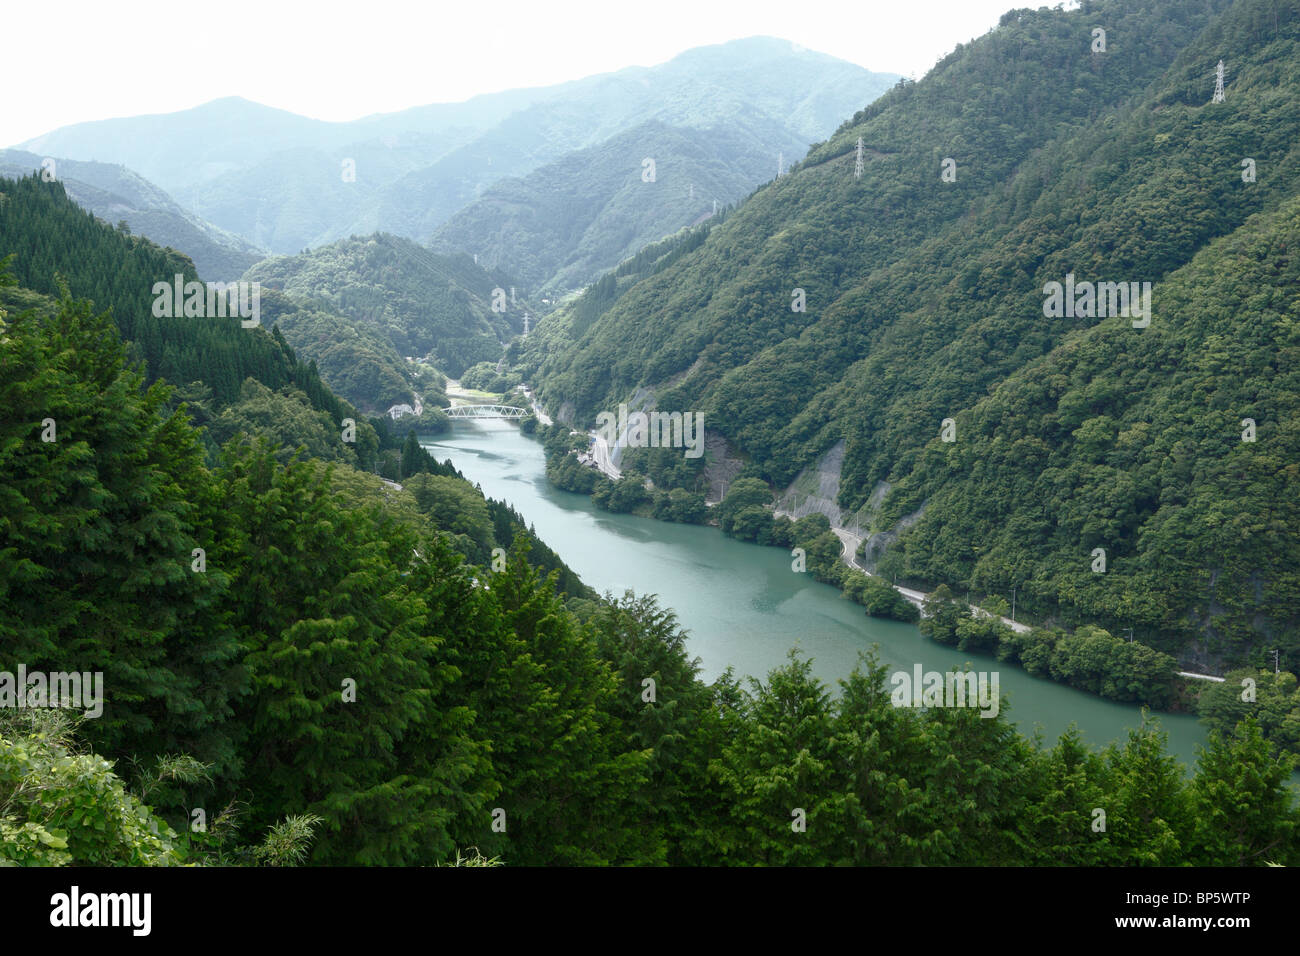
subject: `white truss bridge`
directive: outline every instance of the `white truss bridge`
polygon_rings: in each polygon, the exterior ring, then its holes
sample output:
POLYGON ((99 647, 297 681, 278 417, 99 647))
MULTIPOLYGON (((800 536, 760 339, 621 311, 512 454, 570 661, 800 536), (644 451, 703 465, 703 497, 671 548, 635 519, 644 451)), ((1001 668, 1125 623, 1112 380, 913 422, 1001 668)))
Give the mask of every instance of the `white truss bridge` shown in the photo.
POLYGON ((443 409, 450 419, 493 419, 520 420, 526 418, 531 414, 529 410, 524 408, 494 404, 467 404, 463 405, 454 405, 443 409))

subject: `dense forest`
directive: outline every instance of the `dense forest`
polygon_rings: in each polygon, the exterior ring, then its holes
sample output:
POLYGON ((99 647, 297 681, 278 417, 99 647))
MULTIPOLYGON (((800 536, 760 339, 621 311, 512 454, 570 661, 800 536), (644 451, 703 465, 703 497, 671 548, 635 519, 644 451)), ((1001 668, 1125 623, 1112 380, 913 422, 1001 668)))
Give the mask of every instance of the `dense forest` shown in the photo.
MULTIPOLYGON (((700 681, 676 618, 649 596, 595 597, 506 507, 490 501, 407 436, 398 462, 400 489, 335 456, 287 451, 250 420, 210 458, 201 428, 165 382, 148 380, 112 321, 85 300, 9 286, 2 291, 0 484, 0 670, 102 671, 106 690, 99 718, 76 720, 75 711, 3 710, 0 729, 0 857, 23 864, 900 864, 1300 863, 1299 811, 1286 784, 1290 763, 1264 740, 1253 715, 1214 738, 1191 777, 1165 753, 1158 728, 1135 730, 1127 743, 1094 753, 1070 735, 1048 749, 1018 736, 1002 714, 987 720, 973 710, 893 707, 883 671, 869 656, 833 696, 798 655, 760 682, 700 681)), ((794 533, 826 535, 815 520, 794 533)))
POLYGON ((609 279, 543 321, 518 362, 547 405, 580 426, 635 395, 664 410, 698 411, 749 470, 779 492, 843 441, 837 503, 843 521, 868 533, 862 561, 900 583, 1008 598, 1015 586, 1024 614, 1047 625, 1125 631, 1191 669, 1215 672, 1300 655, 1297 377, 1295 230, 1300 163, 1300 7, 1292 0, 1097 0, 1078 9, 1015 10, 990 34, 956 49, 919 83, 905 82, 849 120, 786 175, 765 185, 667 267, 609 279), (1047 317, 1045 291, 1073 280, 1152 283, 1151 320, 1081 309, 1078 317, 1047 317), (1212 103, 1216 63, 1227 61, 1226 99, 1212 103))
POLYGON ((315 364, 322 379, 331 390, 367 412, 381 414, 393 405, 411 402, 412 396, 422 385, 414 368, 401 357, 386 336, 371 324, 343 316, 331 306, 318 302, 299 303, 273 288, 263 290, 263 313, 272 325, 281 332, 296 352, 315 364))
POLYGON ((108 691, 100 719, 69 722, 63 712, 6 710, 0 729, 0 855, 9 862, 51 864, 295 863, 434 864, 468 858, 511 864, 1243 864, 1300 863, 1299 812, 1285 783, 1290 765, 1263 740, 1252 716, 1232 739, 1214 736, 1192 777, 1164 753, 1160 731, 1147 726, 1099 754, 1069 735, 1045 749, 972 709, 893 707, 882 668, 867 657, 834 698, 797 655, 762 682, 700 681, 675 618, 651 598, 566 595, 529 563, 523 536, 503 547, 490 511, 469 486, 448 475, 417 471, 405 504, 385 503, 361 472, 312 459, 281 462, 262 439, 228 442, 216 467, 205 466, 199 437, 183 409, 168 411, 166 385, 144 386, 107 318, 67 297, 2 319, 0 398, 12 412, 0 428, 5 523, 0 541, 0 623, 4 661, 53 670, 103 670, 108 691), (56 420, 55 441, 42 441, 43 418, 56 420))
POLYGON ((121 165, 49 157, 19 150, 0 150, 0 175, 15 179, 41 172, 58 179, 74 202, 113 225, 124 221, 132 233, 143 235, 160 246, 181 250, 192 259, 201 278, 214 281, 231 281, 266 254, 251 243, 208 223, 181 207, 159 187, 121 165))
MULTIPOLYGON (((495 236, 487 263, 380 232, 256 264, 243 277, 262 284, 261 321, 157 315, 154 284, 199 278, 191 259, 77 208, 62 183, 0 178, 0 788, 0 866, 845 866, 1300 866, 1300 689, 1293 674, 1264 665, 1300 654, 1300 345, 1295 318, 1300 294, 1300 0, 1084 0, 1080 9, 1012 10, 996 29, 859 112, 787 172, 716 215, 681 218, 680 196, 631 225, 641 179, 599 152, 573 157, 566 190, 606 198, 562 218, 531 190, 556 188, 555 167, 495 188, 447 232, 495 236), (703 680, 683 622, 653 594, 596 594, 518 513, 424 450, 416 433, 444 426, 449 375, 494 394, 530 382, 558 420, 521 426, 545 445, 547 479, 608 511, 717 527, 736 539, 779 547, 870 615, 918 624, 923 636, 1122 703, 1186 707, 1180 667, 1215 669, 1227 679, 1199 691, 1209 739, 1191 768, 1177 761, 1150 713, 1121 741, 1093 749, 1073 726, 1056 741, 1020 735, 1004 699, 993 710, 900 701, 875 650, 832 688, 797 648, 764 678, 703 680), (704 413, 715 451, 691 460, 666 447, 630 450, 614 482, 582 461, 596 414, 622 403, 704 413), (1152 282, 1151 316, 1047 313, 1050 282, 1152 282), (867 536, 855 556, 824 513, 781 514, 779 492, 842 447, 834 511, 867 536), (13 673, 101 676, 99 707, 14 705, 13 673), (519 338, 531 301, 510 279, 564 287, 614 267, 519 338), (1035 627, 1016 631, 999 621, 1012 586, 1035 627), (1229 62, 1226 101, 1210 102, 1213 65, 1229 62), (392 421, 383 409, 415 398, 425 414, 392 421), (930 590, 921 612, 886 580, 930 590), (712 502, 712 469, 737 466, 712 502)), ((393 199, 450 183, 440 203, 461 202, 481 159, 545 105, 511 125, 481 103, 477 125, 393 199)), ((552 137, 596 121, 636 84, 600 79, 561 104, 552 137)), ((740 70, 756 50, 791 68, 785 44, 761 39, 731 51, 710 69, 740 70)), ((768 110, 791 101, 789 75, 774 68, 748 94, 768 110)), ((790 128, 806 128, 829 107, 818 97, 791 107, 790 128)), ((320 225, 296 198, 280 211, 297 230, 320 225)), ((559 146, 537 143, 512 161, 526 173, 559 146)), ((426 222, 443 207, 416 203, 387 215, 426 222)), ((685 90, 691 55, 657 73, 685 90)), ((656 135, 686 152, 700 144, 667 126, 656 135)), ((258 154, 262 166, 292 168, 288 150, 258 154)))
MULTIPOLYGON (((270 258, 249 269, 244 278, 281 292, 296 301, 325 303, 327 307, 388 342, 397 355, 423 358, 440 371, 455 377, 476 362, 499 359, 505 339, 522 331, 523 303, 494 295, 494 290, 508 290, 512 284, 508 275, 486 272, 466 254, 439 255, 409 240, 384 234, 346 239, 298 255, 270 258)), ((305 343, 314 333, 297 323, 289 324, 305 343)), ((378 351, 375 357, 382 362, 385 353, 378 351)))
POLYGON ((271 389, 299 388, 313 408, 340 419, 352 411, 324 387, 314 369, 297 361, 282 337, 264 326, 245 328, 233 318, 157 317, 152 312, 154 282, 171 282, 178 273, 188 282, 199 280, 192 262, 186 256, 119 229, 110 229, 68 200, 63 184, 33 175, 14 180, 0 179, 0 258, 13 254, 13 274, 24 287, 50 295, 57 295, 62 280, 72 295, 87 298, 111 310, 122 337, 131 343, 133 357, 146 361, 151 378, 164 378, 175 384, 203 382, 219 406, 235 401, 243 381, 251 376, 271 389))

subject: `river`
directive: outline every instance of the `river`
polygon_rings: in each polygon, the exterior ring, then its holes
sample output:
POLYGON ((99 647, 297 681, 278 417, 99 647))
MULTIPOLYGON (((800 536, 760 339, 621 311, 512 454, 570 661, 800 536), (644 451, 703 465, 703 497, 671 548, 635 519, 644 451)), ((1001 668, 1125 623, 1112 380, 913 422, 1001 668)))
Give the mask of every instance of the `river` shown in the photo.
MULTIPOLYGON (((785 550, 740 542, 723 536, 716 528, 675 524, 597 510, 587 497, 553 488, 546 478, 542 444, 521 434, 517 425, 500 421, 456 422, 451 433, 421 441, 438 460, 448 459, 488 496, 508 502, 587 584, 599 591, 653 593, 678 613, 679 623, 689 632, 688 649, 701 662, 701 676, 709 681, 731 666, 739 676, 763 676, 784 662, 791 645, 813 658, 815 674, 833 688, 852 671, 860 653, 876 643, 880 659, 890 670, 944 671, 968 661, 976 671, 997 672, 1007 709, 1002 712, 1028 736, 1040 728, 1049 744, 1073 722, 1093 746, 1127 738, 1127 729, 1141 724, 1139 707, 1111 702, 1028 674, 989 655, 957 651, 926 639, 914 625, 872 618, 830 586, 791 570, 791 556, 785 550)), ((1206 733, 1196 716, 1156 714, 1169 736, 1169 750, 1186 764, 1194 763, 1197 745, 1205 743, 1206 733)))

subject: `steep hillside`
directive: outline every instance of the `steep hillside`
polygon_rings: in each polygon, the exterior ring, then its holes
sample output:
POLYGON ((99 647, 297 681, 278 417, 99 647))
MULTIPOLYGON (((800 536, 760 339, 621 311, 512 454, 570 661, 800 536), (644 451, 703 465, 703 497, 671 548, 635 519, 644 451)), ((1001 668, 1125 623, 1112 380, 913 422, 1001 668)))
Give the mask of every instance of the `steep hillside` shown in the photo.
POLYGON ((1165 650, 1180 651, 1189 633, 1200 635, 1188 658, 1198 667, 1217 667, 1281 649, 1289 661, 1300 646, 1300 311, 1300 196, 1293 196, 1271 211, 1251 218, 1230 235, 1212 242, 1159 286, 1150 328, 1134 329, 1130 318, 1108 318, 1068 336, 1065 344, 1010 376, 987 397, 956 416, 957 442, 931 441, 899 478, 878 520, 882 527, 924 505, 924 514, 881 565, 904 576, 973 581, 978 588, 1003 591, 1018 583, 1028 607, 1059 610, 1075 623, 1097 620, 1128 628, 1165 650), (1104 550, 1105 573, 1097 571, 1094 548, 1104 550))
POLYGON ((76 203, 111 225, 125 221, 133 233, 145 236, 161 246, 174 248, 190 257, 201 278, 214 281, 231 281, 267 254, 264 250, 218 227, 183 208, 163 190, 123 166, 42 156, 17 150, 0 150, 0 175, 17 179, 41 170, 46 159, 53 160, 52 175, 62 181, 68 194, 76 203))
POLYGON ((500 359, 503 341, 522 330, 523 309, 505 300, 506 312, 492 312, 493 289, 509 289, 510 279, 481 270, 468 255, 444 256, 432 252, 407 239, 381 234, 369 237, 345 239, 302 255, 264 260, 244 276, 299 301, 319 301, 352 320, 362 322, 380 333, 403 356, 421 357, 454 377, 476 362, 500 359))
MULTIPOLYGON (((902 537, 894 567, 918 579, 1007 593, 1014 584, 1029 612, 1068 619, 1087 617, 1198 661, 1240 660, 1262 642, 1296 644, 1294 605, 1268 597, 1296 564, 1290 542, 1260 534, 1233 554, 1154 534, 1160 497, 1139 482, 1136 465, 1116 450, 1128 427, 1157 409, 1129 405, 1129 396, 1175 371, 1149 349, 1177 326, 1172 277, 1216 241, 1244 228, 1243 243, 1294 193, 1298 169, 1297 3, 1262 0, 1182 2, 1095 2, 1085 11, 1012 11, 995 32, 951 54, 919 84, 904 84, 853 118, 786 177, 760 190, 688 256, 628 289, 585 330, 530 357, 540 368, 542 396, 555 408, 570 404, 583 422, 644 388, 665 408, 696 409, 779 488, 844 440, 838 503, 856 520, 881 532, 926 505, 936 516, 902 537), (1022 446, 996 471, 968 428, 979 402, 1036 381, 1044 362, 1096 327, 1119 331, 1123 321, 1044 316, 1044 287, 1073 274, 1081 281, 1154 283, 1152 325, 1124 333, 1129 374, 1097 372, 1086 402, 1067 415, 1071 433, 1089 421, 1086 443, 1071 448, 1049 419, 1033 418, 1022 446), (1046 454, 1064 455, 1076 466, 1119 468, 1127 480, 1099 484, 1124 500, 1074 499, 1069 543, 1058 535, 1043 496, 1025 493, 1046 454), (1069 580, 1103 538, 1125 556, 1084 588, 1069 580), (959 498, 1002 509, 980 521, 950 521, 959 498), (965 469, 940 481, 928 459, 941 446, 965 469), (1227 101, 1212 104, 1215 63, 1227 60, 1227 101), (1023 490, 992 497, 974 476, 1023 490), (944 419, 956 420, 956 443, 939 445, 944 419), (1154 588, 1155 561, 1179 579, 1154 588), (1107 30, 1106 51, 1093 51, 1095 26, 1107 30), (949 487, 946 508, 927 492, 949 487), (861 176, 854 175, 858 138, 863 142, 861 176)), ((1270 376, 1265 358, 1288 347, 1290 332, 1273 316, 1270 287, 1244 286, 1245 316, 1265 337, 1245 367, 1216 366, 1217 386, 1242 405, 1241 379, 1270 376)), ((1176 479, 1179 495, 1213 501, 1226 493, 1209 471, 1190 465, 1176 479)), ((1174 413, 1214 446, 1196 406, 1176 404, 1174 413)), ((1290 479, 1276 471, 1263 490, 1279 501, 1290 479)), ((1196 352, 1195 335, 1177 346, 1196 352)))
POLYGON ((280 329, 298 354, 315 362, 323 380, 334 391, 368 412, 378 414, 395 404, 411 402, 412 382, 404 363, 391 344, 378 330, 363 322, 349 320, 331 311, 311 308, 287 309, 278 314, 273 305, 271 311, 276 328, 280 329))
POLYGON ((272 389, 299 389, 310 408, 337 421, 352 411, 325 388, 314 370, 298 361, 282 338, 262 325, 245 328, 237 317, 160 317, 153 314, 155 282, 172 283, 178 273, 188 282, 198 279, 190 259, 138 236, 130 236, 101 222, 69 200, 63 184, 30 176, 17 180, 0 179, 0 259, 13 255, 12 273, 22 286, 45 295, 56 295, 62 282, 75 297, 90 299, 111 313, 132 358, 146 361, 149 381, 160 378, 179 384, 202 382, 209 390, 215 408, 237 401, 244 381, 251 377, 272 389))
POLYGON ((510 272, 530 288, 548 291, 582 287, 641 248, 713 214, 714 207, 738 201, 760 183, 774 177, 779 156, 800 156, 806 147, 777 126, 758 118, 754 128, 742 128, 739 122, 709 130, 675 128, 653 121, 589 149, 574 152, 520 179, 501 180, 437 231, 433 247, 478 252, 481 263, 510 272), (653 179, 643 160, 654 160, 653 179))
POLYGON ((757 161, 775 173, 776 155, 786 140, 798 143, 787 159, 798 158, 808 145, 831 130, 845 113, 878 97, 898 77, 874 72, 766 36, 691 50, 658 67, 628 69, 579 81, 564 91, 514 115, 427 168, 411 173, 385 189, 378 208, 378 228, 423 240, 496 181, 506 176, 521 176, 572 151, 590 147, 652 120, 670 126, 704 129, 730 128, 736 120, 743 129, 765 121, 785 131, 778 141, 764 143, 757 161))

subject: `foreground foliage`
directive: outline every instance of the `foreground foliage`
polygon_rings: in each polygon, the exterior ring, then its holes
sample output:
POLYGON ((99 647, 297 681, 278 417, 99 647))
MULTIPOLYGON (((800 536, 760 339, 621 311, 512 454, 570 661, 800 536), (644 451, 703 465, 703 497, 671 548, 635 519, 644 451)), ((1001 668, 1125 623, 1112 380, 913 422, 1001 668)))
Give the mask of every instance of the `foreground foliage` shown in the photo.
POLYGON ((13 863, 42 864, 221 862, 404 865, 475 861, 539 864, 1300 864, 1295 798, 1285 785, 1290 764, 1263 738, 1253 716, 1213 739, 1190 779, 1166 753, 1160 732, 1147 726, 1101 754, 1085 749, 1072 733, 1048 750, 1019 737, 1002 715, 987 720, 972 709, 912 710, 891 705, 885 669, 868 657, 834 697, 799 656, 761 681, 701 681, 674 616, 648 597, 592 598, 556 590, 560 569, 540 574, 521 533, 502 556, 483 552, 516 517, 458 493, 451 475, 418 469, 414 491, 385 501, 371 478, 314 460, 283 459, 266 442, 230 441, 215 468, 205 464, 199 435, 181 410, 169 411, 165 386, 143 387, 107 319, 68 299, 53 318, 36 309, 0 319, 0 400, 14 413, 1 424, 0 669, 104 671, 104 716, 81 725, 94 754, 74 755, 67 741, 0 729, 0 856, 13 863), (207 810, 208 836, 193 836, 193 809, 207 810), (46 414, 60 422, 57 441, 40 440, 46 414))

